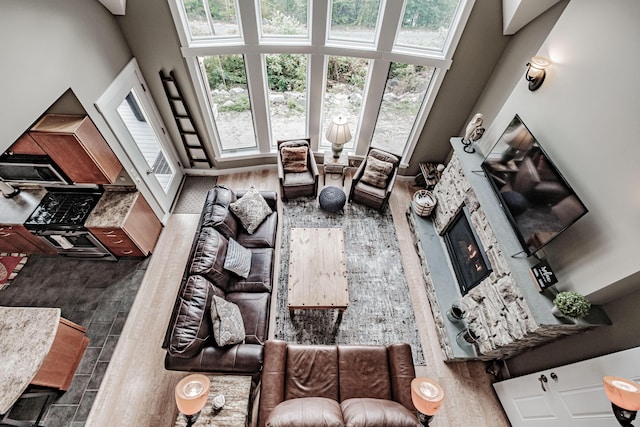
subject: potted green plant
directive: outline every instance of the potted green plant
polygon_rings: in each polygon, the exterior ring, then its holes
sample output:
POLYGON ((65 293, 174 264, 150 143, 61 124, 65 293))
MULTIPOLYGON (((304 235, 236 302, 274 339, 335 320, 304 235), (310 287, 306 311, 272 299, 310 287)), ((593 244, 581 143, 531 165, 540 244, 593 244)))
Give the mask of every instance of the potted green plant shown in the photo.
POLYGON ((581 318, 587 315, 591 307, 591 303, 587 299, 587 298, 575 291, 563 291, 556 295, 553 301, 554 307, 552 311, 553 314, 559 317, 581 318))

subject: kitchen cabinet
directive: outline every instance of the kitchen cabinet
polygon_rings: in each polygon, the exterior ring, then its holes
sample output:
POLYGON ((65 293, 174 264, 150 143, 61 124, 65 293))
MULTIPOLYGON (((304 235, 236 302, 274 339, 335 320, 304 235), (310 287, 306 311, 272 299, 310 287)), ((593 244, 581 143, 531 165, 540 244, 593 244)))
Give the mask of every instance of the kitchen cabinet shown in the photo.
POLYGON ((23 225, 0 224, 0 252, 10 253, 15 252, 30 254, 55 254, 55 251, 31 233, 23 225))
POLYGON ((46 153, 28 133, 24 133, 9 149, 12 154, 29 155, 46 155, 46 153))
POLYGON ((109 146, 88 116, 48 114, 42 117, 30 130, 28 134, 46 154, 50 156, 54 161, 74 183, 113 184, 123 167, 109 146))
POLYGON ((147 256, 153 251, 162 229, 162 224, 140 192, 108 191, 103 194, 100 200, 85 223, 85 227, 105 246, 116 256, 147 256))

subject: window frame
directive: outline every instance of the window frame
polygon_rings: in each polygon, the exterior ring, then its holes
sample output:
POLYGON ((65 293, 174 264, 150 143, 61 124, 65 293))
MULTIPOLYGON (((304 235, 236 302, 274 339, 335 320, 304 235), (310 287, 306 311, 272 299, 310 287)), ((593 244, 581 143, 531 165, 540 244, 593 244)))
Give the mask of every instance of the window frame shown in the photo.
POLYGON ((476 0, 461 0, 452 21, 449 33, 442 50, 418 49, 395 44, 404 14, 406 2, 383 0, 374 45, 370 46, 357 43, 343 43, 328 38, 331 21, 331 10, 327 2, 308 0, 308 29, 310 39, 278 37, 261 38, 258 26, 260 17, 259 7, 255 2, 235 0, 242 39, 238 40, 191 40, 189 26, 179 0, 168 0, 182 47, 181 51, 193 82, 199 107, 204 115, 207 135, 218 163, 275 156, 275 144, 271 140, 268 89, 264 54, 303 54, 308 56, 307 77, 307 135, 300 135, 311 139, 313 151, 328 149, 329 145, 325 138, 326 129, 322 129, 323 99, 326 75, 326 59, 330 56, 350 56, 370 59, 370 68, 364 90, 358 129, 352 129, 354 149, 347 149, 351 155, 364 156, 373 135, 391 62, 403 62, 434 67, 434 72, 412 130, 402 153, 402 166, 407 166, 407 162, 413 153, 430 111, 446 74, 452 63, 452 57, 476 0), (198 57, 224 54, 242 54, 245 59, 248 88, 252 106, 254 128, 256 135, 256 148, 231 151, 223 151, 217 133, 210 102, 206 96, 208 87, 202 76, 198 62, 198 57))

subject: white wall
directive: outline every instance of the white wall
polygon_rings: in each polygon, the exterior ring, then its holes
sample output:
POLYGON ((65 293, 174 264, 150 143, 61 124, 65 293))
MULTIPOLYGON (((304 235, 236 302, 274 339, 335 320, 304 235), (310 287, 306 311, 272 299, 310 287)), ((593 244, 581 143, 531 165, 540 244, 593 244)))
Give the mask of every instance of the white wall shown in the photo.
POLYGON ((640 246, 640 189, 636 187, 640 180, 640 144, 634 134, 640 111, 640 80, 637 73, 640 68, 640 3, 635 0, 617 0, 613 3, 596 0, 582 0, 570 2, 538 53, 550 58, 553 62, 543 86, 537 92, 530 92, 524 79, 515 88, 482 139, 485 147, 495 141, 515 114, 519 114, 584 201, 591 212, 545 248, 549 261, 561 280, 558 288, 575 290, 591 296, 595 303, 603 303, 627 294, 640 285, 633 275, 640 271, 640 257, 636 255, 640 246))
MULTIPOLYGON (((0 152, 5 151, 53 102, 70 88, 93 119, 100 122, 101 118, 93 106, 95 102, 130 58, 131 54, 114 18, 101 4, 94 0, 49 0, 45 1, 29 0, 0 0, 0 98, 0 152)), ((102 130, 106 128, 103 123, 97 123, 102 130)))

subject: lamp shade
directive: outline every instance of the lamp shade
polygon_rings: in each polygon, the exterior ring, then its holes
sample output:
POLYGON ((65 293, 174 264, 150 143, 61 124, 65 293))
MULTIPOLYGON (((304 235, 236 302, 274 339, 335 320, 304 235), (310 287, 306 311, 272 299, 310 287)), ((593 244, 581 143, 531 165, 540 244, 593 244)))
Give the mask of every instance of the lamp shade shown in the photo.
POLYGON ((187 376, 177 383, 175 390, 175 397, 177 406, 180 412, 188 416, 198 413, 206 404, 210 388, 210 382, 209 378, 201 374, 193 374, 187 376))
POLYGON ((352 136, 347 123, 347 119, 342 116, 332 118, 332 122, 327 131, 326 136, 327 140, 333 144, 342 145, 346 143, 351 140, 352 136))
POLYGON ((551 65, 551 61, 544 57, 539 56, 535 56, 531 58, 530 63, 531 68, 535 70, 535 72, 540 72, 540 71, 544 70, 551 65))
POLYGON ((436 382, 428 378, 414 378, 411 383, 411 395, 413 404, 420 413, 427 415, 434 415, 439 409, 444 399, 444 392, 441 386, 436 382))
POLYGON ((619 407, 631 411, 636 411, 640 410, 640 385, 636 382, 619 377, 613 376, 604 376, 603 378, 605 393, 610 401, 619 407))

